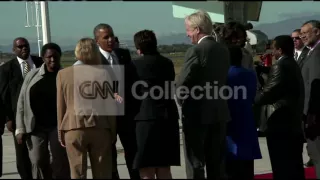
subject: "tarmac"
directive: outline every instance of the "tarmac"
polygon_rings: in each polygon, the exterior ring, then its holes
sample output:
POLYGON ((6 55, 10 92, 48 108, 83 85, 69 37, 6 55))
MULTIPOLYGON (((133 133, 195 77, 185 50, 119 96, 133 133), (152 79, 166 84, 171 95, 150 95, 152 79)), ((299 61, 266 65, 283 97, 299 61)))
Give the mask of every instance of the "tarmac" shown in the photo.
MULTIPOLYGON (((15 153, 12 134, 6 131, 2 137, 3 139, 3 174, 0 179, 20 179, 19 173, 17 173, 15 153)), ((271 172, 271 167, 269 158, 268 151, 265 138, 259 138, 260 146, 263 158, 255 161, 255 174, 261 174, 271 172)), ((122 145, 118 139, 117 145, 118 153, 118 170, 121 178, 125 178, 125 179, 129 178, 128 172, 125 163, 122 145)), ((177 178, 182 179, 186 179, 185 166, 185 162, 183 148, 183 140, 180 141, 181 147, 181 166, 177 167, 172 167, 172 175, 175 180, 177 178)), ((303 156, 306 163, 309 159, 306 152, 305 147, 304 148, 303 156)), ((88 179, 92 179, 91 169, 89 163, 88 172, 88 179)))

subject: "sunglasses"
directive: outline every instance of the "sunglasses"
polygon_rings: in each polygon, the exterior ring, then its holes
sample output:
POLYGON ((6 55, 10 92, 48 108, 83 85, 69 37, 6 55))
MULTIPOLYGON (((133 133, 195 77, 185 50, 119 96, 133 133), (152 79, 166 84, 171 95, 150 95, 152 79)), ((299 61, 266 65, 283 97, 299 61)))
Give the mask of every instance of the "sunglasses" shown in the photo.
POLYGON ((302 38, 298 37, 292 37, 293 40, 300 40, 302 38))
POLYGON ((16 48, 23 49, 25 46, 25 48, 29 48, 29 45, 20 45, 15 47, 18 47, 16 48))

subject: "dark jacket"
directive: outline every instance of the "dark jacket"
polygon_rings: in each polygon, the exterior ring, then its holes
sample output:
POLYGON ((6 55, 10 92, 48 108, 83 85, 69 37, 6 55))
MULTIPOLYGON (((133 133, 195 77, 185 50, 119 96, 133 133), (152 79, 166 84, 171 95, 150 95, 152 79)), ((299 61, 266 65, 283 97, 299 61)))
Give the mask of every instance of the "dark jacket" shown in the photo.
POLYGON ((190 95, 184 99, 178 99, 182 96, 177 96, 178 103, 182 106, 183 121, 193 124, 207 124, 224 123, 230 120, 230 116, 228 107, 227 100, 217 95, 216 89, 219 89, 226 85, 228 72, 230 66, 229 53, 227 46, 225 44, 216 42, 213 37, 206 37, 199 43, 188 49, 185 56, 185 60, 181 72, 177 81, 177 88, 183 87, 187 87, 190 92, 194 86, 203 87, 207 85, 213 87, 208 90, 208 94, 203 94, 205 91, 195 91, 194 94, 198 97, 194 97, 190 95), (209 95, 212 97, 207 97, 209 95))
POLYGON ((293 57, 282 57, 281 59, 277 60, 270 70, 267 81, 261 93, 257 95, 255 99, 255 103, 259 105, 269 105, 268 107, 270 114, 268 114, 267 127, 266 131, 289 132, 302 132, 301 124, 304 105, 303 106, 304 98, 304 91, 303 80, 300 69, 297 63, 293 57))
MULTIPOLYGON (((123 91, 124 95, 122 94, 118 94, 123 97, 124 97, 125 101, 124 110, 124 114, 125 116, 123 118, 130 120, 134 118, 136 115, 138 113, 141 101, 138 100, 134 98, 132 92, 131 93, 131 88, 138 79, 138 75, 134 65, 133 65, 130 53, 127 49, 119 48, 117 48, 113 50, 117 57, 119 62, 119 65, 123 67, 121 69, 125 72, 121 72, 124 76, 124 87, 123 91)), ((105 65, 110 65, 108 60, 101 54, 102 59, 102 63, 105 65)), ((107 68, 109 71, 112 78, 116 78, 115 74, 112 69, 108 66, 107 68)))
POLYGON ((146 86, 141 86, 138 90, 137 94, 142 95, 145 93, 149 93, 142 101, 139 112, 135 118, 137 120, 148 120, 163 119, 178 120, 179 118, 177 107, 173 97, 174 94, 170 90, 175 87, 172 87, 175 78, 175 74, 173 62, 169 59, 159 54, 153 55, 145 55, 133 61, 138 73, 140 81, 146 82, 146 86), (161 87, 164 91, 163 97, 159 92, 152 93, 157 97, 161 97, 159 99, 155 99, 150 95, 152 95, 150 90, 156 86, 161 87))
POLYGON ((297 62, 301 70, 306 61, 308 52, 309 52, 309 49, 306 47, 304 47, 297 61, 297 62))
MULTIPOLYGON (((19 96, 21 87, 24 79, 23 78, 20 65, 18 60, 19 59, 15 58, 11 60, 0 66, 0 93, 2 101, 5 107, 5 117, 9 120, 15 121, 16 111, 18 98, 19 96)), ((43 62, 42 58, 35 56, 31 56, 31 58, 37 69, 39 67, 43 64, 43 62)))

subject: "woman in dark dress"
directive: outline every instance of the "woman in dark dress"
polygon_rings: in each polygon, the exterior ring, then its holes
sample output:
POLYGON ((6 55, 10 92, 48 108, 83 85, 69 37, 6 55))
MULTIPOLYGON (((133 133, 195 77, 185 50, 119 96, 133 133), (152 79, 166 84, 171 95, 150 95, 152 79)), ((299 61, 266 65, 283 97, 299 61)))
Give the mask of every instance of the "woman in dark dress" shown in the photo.
POLYGON ((135 90, 138 97, 135 97, 142 100, 140 111, 135 117, 136 123, 137 151, 133 166, 134 169, 139 169, 141 178, 144 179, 154 179, 155 177, 159 179, 172 179, 170 166, 180 166, 180 149, 179 126, 178 119, 179 119, 177 107, 173 98, 170 91, 171 87, 165 88, 165 86, 171 85, 175 78, 174 66, 171 60, 161 55, 157 50, 157 41, 154 33, 149 30, 144 30, 134 34, 134 40, 137 52, 141 57, 134 61, 140 80, 140 84, 135 90))

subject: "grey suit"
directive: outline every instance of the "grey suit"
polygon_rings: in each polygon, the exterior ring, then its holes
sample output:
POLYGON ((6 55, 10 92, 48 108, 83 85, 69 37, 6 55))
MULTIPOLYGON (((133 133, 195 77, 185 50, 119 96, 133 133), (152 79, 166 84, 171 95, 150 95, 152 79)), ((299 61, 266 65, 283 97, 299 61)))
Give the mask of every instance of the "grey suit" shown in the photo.
MULTIPOLYGON (((223 162, 225 147, 226 125, 230 118, 227 101, 219 97, 215 97, 215 90, 219 89, 226 84, 228 70, 230 65, 229 58, 229 53, 227 47, 221 43, 216 42, 213 37, 206 37, 198 44, 192 47, 186 52, 184 65, 177 83, 177 88, 182 87, 186 87, 190 89, 197 86, 204 87, 208 82, 216 88, 210 88, 209 93, 214 98, 203 97, 198 100, 190 96, 185 99, 181 99, 181 95, 177 94, 178 101, 182 108, 182 119, 185 142, 185 150, 187 169, 187 178, 205 178, 204 168, 206 165, 207 179, 220 179, 224 174, 224 169, 223 162)), ((199 95, 202 93, 195 90, 195 95, 199 95)))
POLYGON ((299 57, 298 58, 297 62, 301 70, 302 68, 305 63, 307 58, 306 58, 309 51, 310 50, 306 47, 304 47, 299 57))
POLYGON ((37 124, 33 110, 30 105, 30 89, 38 82, 43 79, 46 72, 44 63, 40 68, 33 70, 27 74, 23 83, 18 100, 17 106, 16 121, 16 135, 20 134, 24 134, 27 146, 29 151, 29 155, 32 165, 32 175, 34 179, 70 178, 70 172, 68 160, 65 149, 61 146, 58 140, 58 134, 56 126, 51 128, 41 128, 37 127, 37 124), (51 155, 51 167, 50 167, 50 153, 51 155), (48 151, 48 144, 50 147, 50 152, 48 151))
POLYGON ((320 70, 320 44, 314 48, 314 50, 308 53, 310 54, 306 57, 305 62, 302 68, 302 73, 304 80, 305 91, 304 112, 305 115, 312 114, 316 114, 317 118, 316 122, 318 126, 314 126, 306 128, 305 133, 306 131, 306 136, 308 145, 307 147, 309 156, 313 161, 315 165, 316 169, 317 178, 320 179, 320 135, 318 132, 320 131, 318 128, 320 123, 319 120, 319 112, 320 103, 319 92, 320 70))

